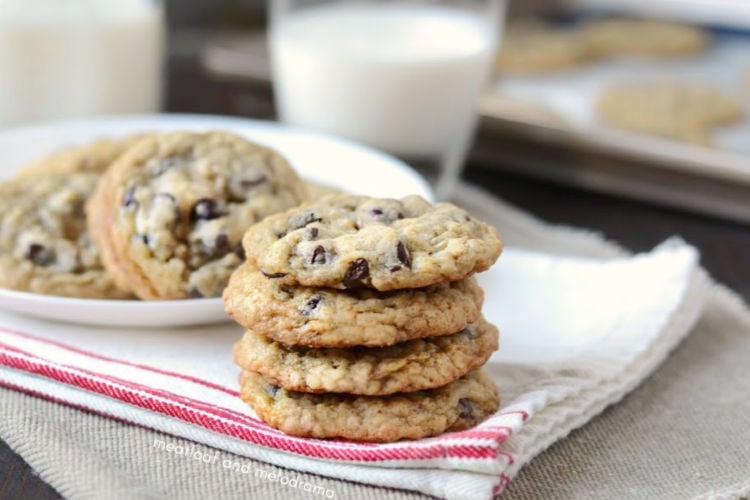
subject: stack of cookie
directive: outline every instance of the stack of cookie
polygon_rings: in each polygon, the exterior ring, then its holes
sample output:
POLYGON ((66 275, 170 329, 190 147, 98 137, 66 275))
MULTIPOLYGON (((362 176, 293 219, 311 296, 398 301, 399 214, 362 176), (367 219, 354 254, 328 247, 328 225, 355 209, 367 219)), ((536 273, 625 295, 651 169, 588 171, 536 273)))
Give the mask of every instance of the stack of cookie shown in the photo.
POLYGON ((247 261, 233 274, 224 295, 227 314, 249 330, 235 346, 235 359, 241 368, 241 397, 268 423, 289 434, 321 438, 341 438, 379 442, 420 438, 472 426, 497 410, 500 400, 494 385, 480 369, 498 345, 498 331, 481 316, 483 293, 472 274, 490 268, 503 248, 496 231, 450 203, 432 205, 416 195, 397 200, 339 194, 267 218, 249 230, 243 240, 247 261))

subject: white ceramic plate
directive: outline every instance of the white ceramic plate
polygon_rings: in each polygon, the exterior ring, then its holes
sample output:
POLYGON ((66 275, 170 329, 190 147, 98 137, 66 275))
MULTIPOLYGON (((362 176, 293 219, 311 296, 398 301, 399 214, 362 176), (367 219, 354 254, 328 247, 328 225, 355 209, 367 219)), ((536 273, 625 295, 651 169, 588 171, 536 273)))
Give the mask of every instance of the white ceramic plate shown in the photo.
MULTIPOLYGON (((378 196, 400 197, 409 194, 419 194, 429 199, 433 198, 430 188, 418 174, 399 160, 370 148, 330 136, 283 126, 275 123, 236 118, 200 115, 149 115, 67 121, 0 131, 0 178, 9 178, 23 164, 62 147, 108 136, 115 136, 139 131, 192 130, 221 129, 233 131, 253 141, 271 146, 285 155, 302 177, 331 185, 352 192, 378 196)), ((0 308, 51 320, 99 325, 151 327, 178 326, 212 323, 226 320, 221 298, 150 302, 80 299, 50 296, 0 289, 0 308)))

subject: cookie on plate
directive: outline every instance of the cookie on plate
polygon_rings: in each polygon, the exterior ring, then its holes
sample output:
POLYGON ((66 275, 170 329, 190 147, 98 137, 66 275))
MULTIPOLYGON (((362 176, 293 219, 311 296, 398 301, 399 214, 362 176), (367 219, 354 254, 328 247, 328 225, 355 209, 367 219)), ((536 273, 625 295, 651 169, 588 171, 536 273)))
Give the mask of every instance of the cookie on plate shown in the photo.
POLYGON ((649 81, 619 83, 604 89, 597 102, 597 109, 603 119, 609 124, 619 128, 705 145, 711 145, 710 129, 717 125, 733 123, 741 118, 742 112, 739 104, 720 90, 710 86, 669 80, 653 80, 649 81))
POLYGON ((456 380, 470 371, 483 365, 498 346, 498 330, 483 319, 452 335, 413 340, 382 348, 355 347, 347 349, 335 348, 314 349, 275 342, 256 332, 248 331, 241 340, 236 343, 234 351, 235 362, 244 369, 258 373, 270 382, 289 390, 304 392, 331 392, 370 395, 381 395, 437 388, 456 380))
POLYGON ((418 439, 450 431, 464 430, 477 424, 495 412, 499 408, 500 399, 494 384, 482 371, 476 370, 445 386, 436 389, 383 396, 363 396, 333 393, 317 394, 289 391, 271 383, 258 374, 245 370, 240 374, 241 396, 266 423, 291 435, 320 438, 343 438, 361 441, 388 442, 404 439, 418 439))
POLYGON ((135 134, 119 138, 102 138, 86 144, 71 146, 55 152, 31 163, 21 168, 16 176, 20 177, 44 175, 53 172, 70 173, 83 172, 102 173, 122 154, 130 147, 147 135, 145 134, 135 134))
POLYGON ((13 289, 43 294, 85 298, 119 299, 130 297, 129 293, 118 288, 103 266, 98 249, 91 240, 84 217, 84 204, 94 190, 99 177, 99 173, 70 171, 40 173, 36 175, 28 173, 19 178, 0 184, 0 286, 13 289))
POLYGON ((453 333, 479 318, 483 300, 483 291, 473 277, 423 288, 381 292, 366 288, 343 290, 286 285, 263 275, 252 263, 245 263, 234 272, 224 293, 225 308, 229 316, 240 324, 277 341, 314 347, 386 346, 406 340, 453 333))
POLYGON ((92 241, 83 216, 83 206, 94 190, 100 175, 122 154, 145 135, 137 134, 119 138, 107 138, 65 148, 26 165, 20 169, 15 180, 5 183, 0 189, 2 197, 3 240, 0 244, 4 249, 0 262, 0 268, 4 269, 0 282, 2 286, 39 293, 85 298, 101 298, 116 299, 132 297, 131 293, 118 288, 103 267, 99 250, 92 241))
POLYGON ((440 203, 433 205, 416 195, 408 196, 400 200, 372 198, 354 194, 327 197, 270 217, 249 229, 243 240, 248 259, 256 264, 267 277, 285 284, 299 284, 307 286, 323 286, 345 289, 371 287, 381 291, 422 287, 449 281, 456 281, 489 268, 501 254, 502 243, 495 229, 471 216, 464 210, 449 203, 440 203))
POLYGON ((637 56, 676 56, 693 54, 703 51, 710 43, 710 38, 707 32, 697 27, 658 20, 618 18, 608 18, 589 22, 584 29, 586 39, 591 51, 599 56, 618 56, 622 55, 637 56))
POLYGON ((306 193, 303 184, 284 158, 273 150, 250 142, 234 134, 214 131, 205 133, 177 132, 150 135, 138 142, 116 161, 102 178, 93 197, 86 207, 92 235, 102 251, 104 262, 119 286, 130 289, 142 299, 171 299, 220 296, 230 274, 245 258, 240 242, 246 228, 271 214, 295 206, 305 199, 306 193))
POLYGON ((330 195, 335 195, 345 193, 341 189, 325 184, 314 181, 306 180, 304 181, 307 193, 306 201, 316 201, 323 197, 330 195))

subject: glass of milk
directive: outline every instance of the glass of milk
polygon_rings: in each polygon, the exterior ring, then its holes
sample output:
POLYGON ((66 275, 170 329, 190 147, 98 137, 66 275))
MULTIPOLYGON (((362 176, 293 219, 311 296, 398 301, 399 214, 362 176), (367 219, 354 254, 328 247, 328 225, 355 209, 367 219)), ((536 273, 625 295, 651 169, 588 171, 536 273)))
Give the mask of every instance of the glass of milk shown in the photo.
POLYGON ((381 1, 369 0, 269 0, 270 26, 269 34, 276 105, 282 121, 347 137, 397 155, 419 169, 431 181, 440 199, 452 195, 470 145, 477 119, 476 101, 491 72, 504 10, 504 0, 381 1))
POLYGON ((52 119, 111 113, 137 113, 158 111, 161 103, 164 32, 164 16, 161 2, 153 0, 0 0, 0 126, 52 119))

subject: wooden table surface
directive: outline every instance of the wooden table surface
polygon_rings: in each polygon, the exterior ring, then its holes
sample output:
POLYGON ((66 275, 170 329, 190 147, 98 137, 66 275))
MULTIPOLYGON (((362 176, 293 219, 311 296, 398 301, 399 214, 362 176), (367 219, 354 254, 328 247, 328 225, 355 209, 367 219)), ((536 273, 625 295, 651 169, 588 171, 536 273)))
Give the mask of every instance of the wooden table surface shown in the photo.
MULTIPOLYGON (((470 163, 465 173, 467 179, 480 185, 508 201, 550 222, 590 228, 601 232, 608 237, 635 251, 649 250, 670 236, 679 235, 701 251, 703 264, 715 278, 741 294, 746 300, 750 300, 750 229, 746 226, 633 201, 550 184, 497 171, 485 165, 470 163)), ((263 88, 248 88, 247 84, 215 82, 201 76, 193 59, 175 59, 170 61, 167 109, 174 111, 231 114, 260 117, 269 117, 273 112, 268 90, 263 88)), ((0 440, 0 498, 29 498, 41 500, 61 497, 53 489, 38 478, 25 462, 0 440)))

